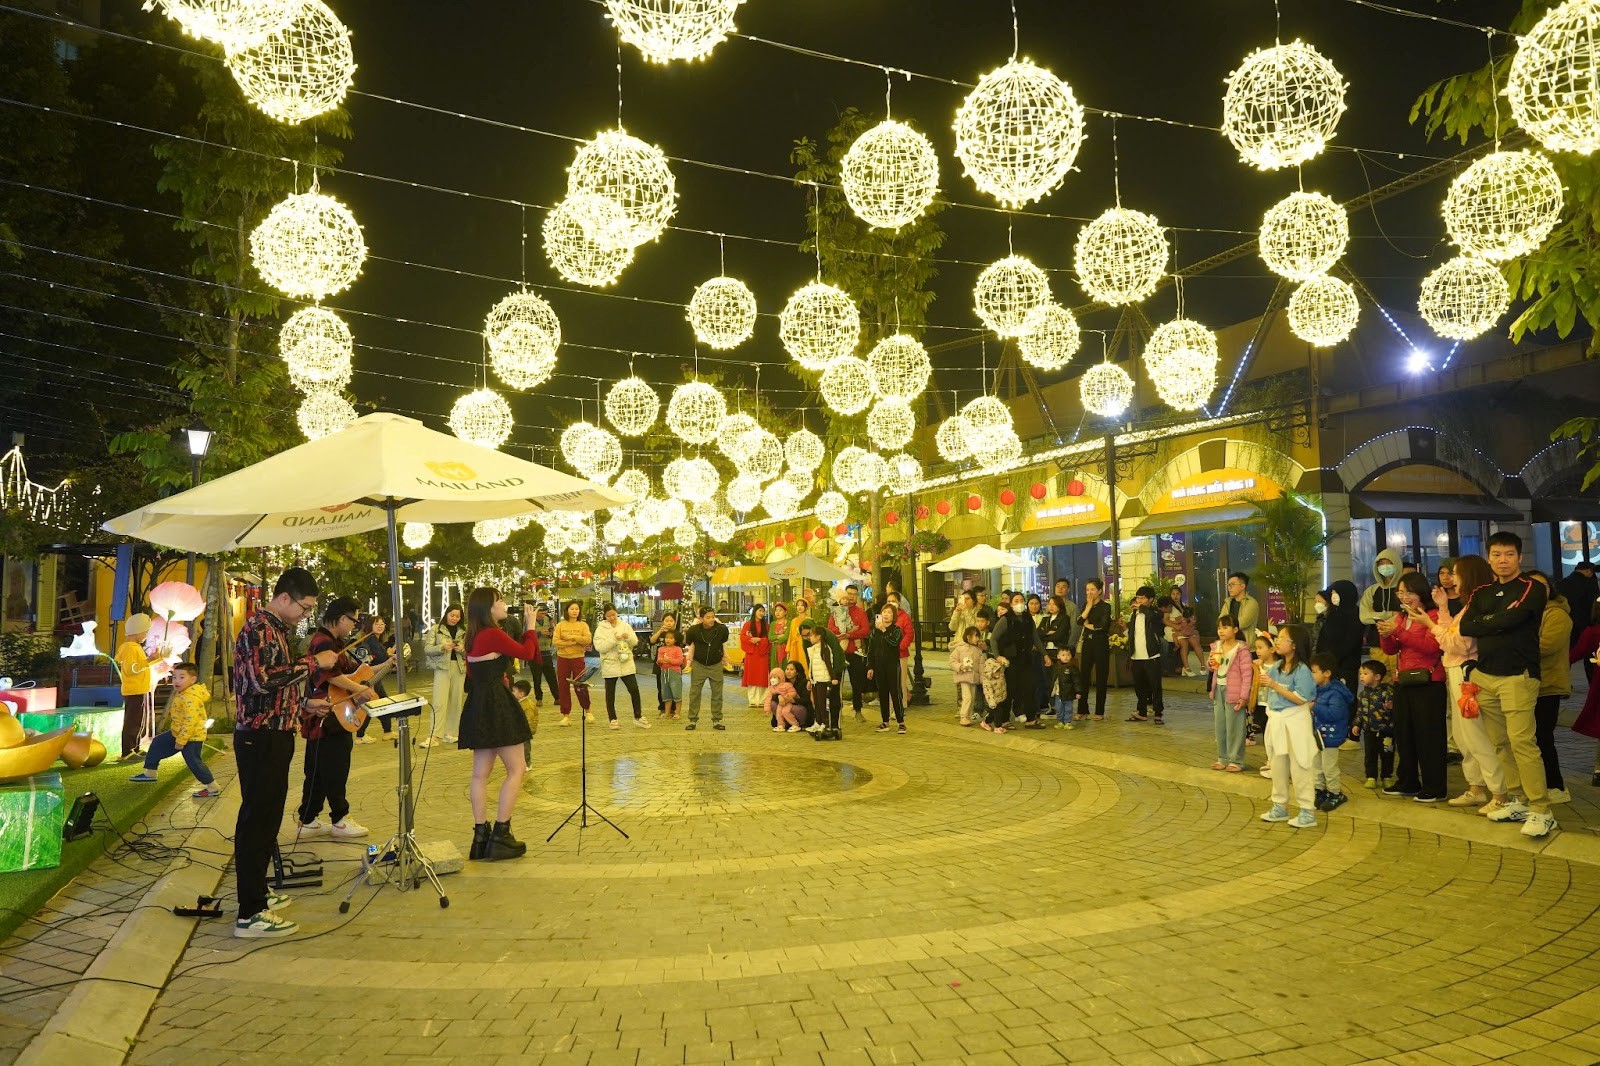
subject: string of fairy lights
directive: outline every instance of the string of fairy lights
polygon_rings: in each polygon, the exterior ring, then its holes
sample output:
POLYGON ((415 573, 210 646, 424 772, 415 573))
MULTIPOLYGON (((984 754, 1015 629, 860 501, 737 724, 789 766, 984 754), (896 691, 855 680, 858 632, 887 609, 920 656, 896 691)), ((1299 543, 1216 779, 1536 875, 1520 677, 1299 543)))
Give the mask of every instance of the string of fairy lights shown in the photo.
MULTIPOLYGON (((804 428, 783 441, 728 405, 722 391, 693 373, 663 400, 652 384, 630 373, 595 401, 597 424, 579 421, 562 434, 559 451, 570 466, 592 480, 632 484, 641 502, 611 514, 603 531, 608 543, 671 532, 680 546, 732 526, 732 512, 791 517, 822 481, 817 513, 838 514, 839 497, 917 485, 922 467, 905 449, 917 429, 914 402, 928 385, 932 363, 921 341, 897 331, 859 357, 863 321, 852 295, 825 277, 819 241, 815 274, 778 311, 778 340, 832 413, 864 417, 869 448, 847 447, 835 454, 823 481, 821 441, 804 428), (660 420, 683 443, 720 454, 739 472, 727 482, 705 454, 679 456, 662 473, 659 497, 645 472, 624 466, 623 438, 648 434, 660 420)), ((1501 152, 1496 84, 1495 147, 1454 180, 1443 203, 1445 227, 1459 254, 1434 268, 1421 283, 1418 310, 1436 334, 1460 342, 1492 330, 1511 308, 1506 266, 1538 251, 1560 221, 1566 193, 1547 152, 1590 154, 1600 145, 1600 75, 1591 27, 1600 0, 1566 0, 1517 41, 1503 87, 1512 121, 1539 146, 1501 152)), ((361 224, 311 173, 309 188, 277 203, 249 236, 252 265, 272 290, 305 303, 280 329, 279 354, 303 399, 297 416, 307 438, 337 432, 357 417, 346 395, 354 374, 355 333, 324 301, 355 285, 369 254, 361 224)), ((541 234, 544 254, 563 282, 594 290, 615 285, 640 253, 672 227, 679 205, 673 155, 622 127, 620 63, 617 126, 576 142, 564 199, 545 210, 541 234)), ((974 83, 937 79, 967 90, 954 118, 955 155, 974 188, 1008 213, 1025 211, 1063 185, 1086 139, 1085 108, 1068 82, 1020 54, 1022 32, 1013 3, 1013 54, 974 83)), ((355 59, 348 30, 323 0, 150 0, 189 34, 219 46, 243 98, 275 121, 298 125, 341 106, 354 83, 355 59)), ((1227 78, 1219 130, 1246 165, 1262 172, 1298 169, 1327 150, 1346 108, 1347 83, 1333 63, 1308 42, 1280 40, 1248 54, 1227 78)), ((1355 289, 1332 273, 1350 245, 1349 213, 1328 195, 1301 187, 1266 211, 1256 238, 1263 265, 1296 286, 1286 305, 1290 329, 1315 347, 1339 344, 1355 330, 1362 309, 1355 289)), ((455 400, 448 425, 464 440, 497 449, 512 436, 512 410, 497 387, 536 391, 556 377, 563 337, 557 310, 523 279, 484 316, 480 386, 455 400)), ((840 189, 851 212, 870 228, 892 232, 916 223, 940 195, 940 159, 928 137, 892 114, 892 79, 884 119, 853 142, 840 165, 840 189)), ((1115 138, 1119 113, 1100 111, 1110 122, 1113 152, 1113 205, 1081 226, 1070 272, 1090 300, 1111 308, 1138 306, 1172 273, 1172 227, 1121 201, 1115 138)), ((987 332, 1016 342, 1023 361, 1045 372, 1063 369, 1082 348, 1084 329, 1052 293, 1051 272, 1014 252, 982 268, 974 288, 974 311, 987 332)), ((598 0, 622 42, 653 64, 706 60, 730 35, 776 45, 737 32, 738 0, 598 0)), ((1215 333, 1182 313, 1154 330, 1141 355, 1142 368, 1162 402, 1177 411, 1202 410, 1215 390, 1220 355, 1215 333)), ((940 458, 998 472, 1017 464, 1023 451, 1007 406, 985 391, 936 428, 940 458)), ((696 287, 684 311, 697 343, 730 352, 752 338, 760 312, 755 292, 724 270, 696 287)), ((1133 401, 1135 382, 1108 356, 1081 375, 1080 400, 1089 415, 1117 419, 1133 401)), ((578 551, 586 536, 563 518, 547 529, 578 551)), ((860 62, 780 43, 792 51, 840 62, 860 62)), ((1371 9, 1414 15, 1370 0, 1351 0, 1371 9)), ((886 75, 931 77, 880 65, 886 75)))

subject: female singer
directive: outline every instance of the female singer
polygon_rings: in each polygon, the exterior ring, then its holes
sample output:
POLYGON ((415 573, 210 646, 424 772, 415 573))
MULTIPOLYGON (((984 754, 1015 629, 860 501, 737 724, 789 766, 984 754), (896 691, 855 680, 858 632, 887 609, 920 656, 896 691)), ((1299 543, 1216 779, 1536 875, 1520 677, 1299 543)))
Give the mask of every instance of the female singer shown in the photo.
POLYGON ((510 818, 526 767, 523 745, 531 739, 531 728, 508 684, 504 658, 535 660, 539 654, 539 642, 530 607, 523 606, 525 633, 519 644, 498 626, 509 612, 498 590, 479 587, 470 594, 467 609, 467 691, 461 717, 459 748, 473 751, 473 767, 469 795, 475 824, 469 858, 491 861, 522 857, 527 847, 511 834, 510 818), (498 796, 497 815, 492 827, 487 820, 487 783, 496 758, 504 765, 505 777, 498 796))

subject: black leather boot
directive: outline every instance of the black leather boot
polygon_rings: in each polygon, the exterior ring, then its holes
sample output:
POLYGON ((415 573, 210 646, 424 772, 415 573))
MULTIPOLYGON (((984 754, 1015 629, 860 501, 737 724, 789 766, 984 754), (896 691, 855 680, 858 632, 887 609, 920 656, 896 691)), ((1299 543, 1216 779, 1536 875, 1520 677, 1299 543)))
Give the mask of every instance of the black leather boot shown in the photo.
POLYGON ((468 859, 482 859, 489 849, 489 822, 480 822, 472 828, 472 850, 466 853, 468 859))
POLYGON ((504 822, 496 821, 491 829, 484 858, 491 861, 520 858, 526 853, 526 844, 517 840, 512 834, 509 821, 504 822))

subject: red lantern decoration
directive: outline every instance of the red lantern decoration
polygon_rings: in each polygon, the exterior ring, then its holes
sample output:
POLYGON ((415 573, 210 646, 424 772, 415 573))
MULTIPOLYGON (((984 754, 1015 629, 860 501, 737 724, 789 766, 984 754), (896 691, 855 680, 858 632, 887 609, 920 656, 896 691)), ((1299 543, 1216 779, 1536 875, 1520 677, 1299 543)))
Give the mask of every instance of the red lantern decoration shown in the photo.
POLYGON ((1042 483, 1035 482, 1030 487, 1030 496, 1035 500, 1042 500, 1046 497, 1047 490, 1046 486, 1042 483))
POLYGON ((920 504, 915 507, 914 515, 919 520, 924 520, 928 518, 930 513, 929 509, 926 505, 920 504))
POLYGON ((936 505, 936 510, 939 515, 946 516, 950 514, 951 508, 951 503, 947 500, 941 500, 936 505))
POLYGON ((835 527, 835 535, 842 536, 846 534, 848 530, 848 524, 842 523, 835 527))
POLYGON ((826 528, 819 525, 815 531, 815 537, 818 539, 825 540, 828 536, 828 532, 826 528))
POLYGON ((802 531, 801 537, 804 542, 809 543, 814 539, 815 535, 813 531, 809 529, 802 531))
POLYGON ((884 516, 885 522, 890 525, 896 525, 898 522, 900 517, 898 511, 890 510, 884 516))
POLYGON ((757 539, 754 543, 755 549, 759 551, 766 549, 766 541, 763 539, 757 539))
POLYGON ((970 511, 976 511, 982 507, 982 500, 978 495, 974 494, 967 497, 966 505, 970 511))
POLYGON ((1081 480, 1073 479, 1067 484, 1067 492, 1069 496, 1081 496, 1085 494, 1086 487, 1081 480))
POLYGON ((674 553, 671 557, 671 561, 675 563, 681 562, 682 558, 681 553, 674 553))
POLYGON ((785 542, 791 544, 796 541, 797 537, 793 531, 785 533, 785 542))
POLYGON ((1002 505, 1009 507, 1013 505, 1016 501, 1016 495, 1012 489, 1006 487, 1000 494, 999 498, 1002 505))

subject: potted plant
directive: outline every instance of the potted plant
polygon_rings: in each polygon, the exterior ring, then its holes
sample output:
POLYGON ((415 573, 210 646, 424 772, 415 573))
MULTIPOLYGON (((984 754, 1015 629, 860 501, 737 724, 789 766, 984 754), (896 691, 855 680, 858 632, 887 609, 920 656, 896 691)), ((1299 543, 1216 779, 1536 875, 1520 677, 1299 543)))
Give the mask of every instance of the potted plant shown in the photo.
POLYGON ((1282 496, 1272 499, 1247 499, 1240 501, 1253 507, 1254 520, 1242 531, 1253 535, 1262 547, 1255 574, 1264 588, 1277 590, 1281 595, 1290 621, 1297 622, 1302 619, 1305 603, 1318 586, 1323 554, 1328 541, 1348 531, 1325 529, 1325 518, 1315 498, 1287 491, 1282 496))

